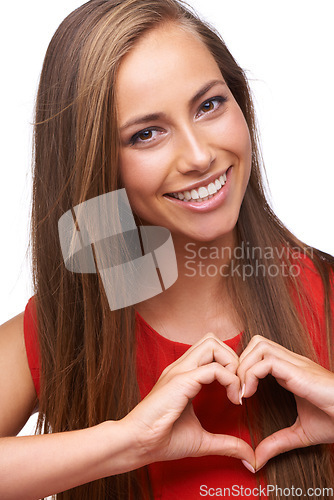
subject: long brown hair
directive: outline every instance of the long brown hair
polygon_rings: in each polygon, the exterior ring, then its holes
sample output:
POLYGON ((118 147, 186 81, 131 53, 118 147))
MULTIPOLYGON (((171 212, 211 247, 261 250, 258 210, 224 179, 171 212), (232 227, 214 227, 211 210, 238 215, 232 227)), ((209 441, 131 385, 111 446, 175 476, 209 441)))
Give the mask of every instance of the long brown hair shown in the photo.
MULTIPOLYGON (((135 365, 135 314, 132 306, 111 312, 98 275, 73 273, 65 269, 57 232, 59 218, 72 207, 86 200, 122 187, 118 169, 118 136, 114 89, 117 70, 123 57, 145 33, 165 22, 174 22, 190 30, 204 42, 214 57, 227 83, 246 118, 250 132, 253 151, 251 178, 245 195, 237 225, 238 243, 246 242, 249 247, 297 248, 309 254, 322 278, 326 297, 323 314, 327 317, 328 350, 332 353, 330 339, 329 268, 333 266, 333 259, 317 251, 310 251, 288 231, 273 213, 266 199, 261 173, 261 165, 252 100, 245 75, 213 28, 199 19, 185 3, 174 0, 91 0, 70 14, 59 27, 49 46, 42 71, 36 106, 32 231, 33 264, 41 358, 38 432, 59 432, 92 426, 106 420, 116 420, 125 416, 140 400, 135 365)), ((306 328, 291 296, 292 291, 304 310, 308 300, 297 279, 271 276, 264 272, 262 277, 234 278, 230 283, 230 289, 245 326, 244 345, 254 335, 258 333, 299 353, 316 359, 306 328)), ((323 445, 287 453, 271 460, 265 469, 266 480, 283 488, 292 485, 304 489, 334 484, 329 450, 323 445)), ((263 410, 257 420, 249 404, 251 433, 255 441, 286 425, 292 425, 297 415, 293 396, 268 377, 261 385, 256 397, 263 410)), ((149 498, 150 490, 145 469, 99 480, 57 495, 62 499, 110 499, 149 498)), ((261 261, 267 271, 270 265, 281 265, 282 257, 274 255, 261 261)), ((243 265, 256 263, 247 255, 241 258, 243 265)), ((288 265, 293 260, 287 251, 284 258, 288 265)))

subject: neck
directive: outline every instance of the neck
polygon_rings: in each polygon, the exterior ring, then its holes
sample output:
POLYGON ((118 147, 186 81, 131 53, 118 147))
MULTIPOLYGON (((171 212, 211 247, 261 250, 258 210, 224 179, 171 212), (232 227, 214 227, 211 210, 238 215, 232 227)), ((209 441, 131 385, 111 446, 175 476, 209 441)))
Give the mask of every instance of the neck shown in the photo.
POLYGON ((241 331, 242 327, 236 317, 232 302, 228 292, 227 281, 227 272, 236 239, 234 234, 230 234, 212 242, 190 241, 183 236, 173 235, 173 239, 178 267, 178 279, 171 287, 160 294, 146 301, 136 305, 136 309, 150 325, 163 335, 173 340, 190 344, 194 343, 211 330, 223 339, 231 338, 241 331))

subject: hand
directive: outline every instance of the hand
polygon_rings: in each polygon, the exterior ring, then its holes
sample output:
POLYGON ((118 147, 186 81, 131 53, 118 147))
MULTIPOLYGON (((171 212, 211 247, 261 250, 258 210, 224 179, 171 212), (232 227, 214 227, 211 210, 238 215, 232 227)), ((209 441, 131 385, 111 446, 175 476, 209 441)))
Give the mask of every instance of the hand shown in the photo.
POLYGON ((181 357, 165 369, 150 393, 124 418, 123 422, 127 424, 141 458, 141 465, 158 461, 171 460, 187 457, 196 457, 208 455, 225 455, 245 460, 249 463, 255 465, 255 458, 253 449, 245 442, 237 437, 226 435, 212 434, 203 429, 194 412, 191 401, 199 392, 203 384, 209 384, 216 380, 226 388, 227 395, 232 403, 239 404, 240 380, 236 374, 239 363, 239 359, 235 352, 210 332, 203 339, 193 346, 181 357))
POLYGON ((237 372, 241 382, 243 397, 250 397, 256 392, 259 379, 265 378, 269 374, 273 375, 280 385, 294 394, 296 401, 298 415, 296 421, 291 427, 282 429, 265 438, 257 447, 255 451, 256 470, 260 469, 269 459, 281 453, 297 448, 323 443, 334 443, 334 374, 307 358, 294 353, 279 345, 261 336, 254 336, 240 357, 240 362, 237 372))

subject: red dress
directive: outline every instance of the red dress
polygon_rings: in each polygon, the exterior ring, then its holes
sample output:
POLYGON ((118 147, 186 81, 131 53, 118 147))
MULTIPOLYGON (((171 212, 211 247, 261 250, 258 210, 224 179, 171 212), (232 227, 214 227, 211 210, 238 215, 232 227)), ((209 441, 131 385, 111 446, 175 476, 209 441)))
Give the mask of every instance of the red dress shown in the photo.
MULTIPOLYGON (((210 457, 190 458, 156 463, 149 466, 150 475, 156 500, 192 500, 212 496, 229 497, 238 496, 252 499, 259 498, 258 490, 261 486, 261 498, 266 499, 264 484, 258 484, 258 477, 247 470, 239 459, 221 456, 208 456, 210 457)), ((137 336, 137 369, 140 392, 143 399, 149 393, 164 368, 180 357, 191 346, 169 340, 159 334, 136 312, 137 336)), ((237 436, 251 444, 249 432, 246 423, 246 403, 241 406, 232 404, 227 398, 225 388, 215 381, 210 385, 204 386, 193 402, 195 412, 204 428, 211 432, 237 436)), ((314 307, 319 313, 319 322, 315 325, 311 322, 310 334, 322 364, 327 364, 328 356, 324 350, 325 332, 322 310, 324 297, 320 278, 312 267, 306 266, 305 274, 301 277, 310 293, 314 307)), ((33 300, 29 300, 25 311, 24 322, 24 331, 29 365, 37 393, 39 393, 39 374, 38 349, 36 328, 34 323, 33 300)), ((242 333, 224 342, 237 352, 242 333)))

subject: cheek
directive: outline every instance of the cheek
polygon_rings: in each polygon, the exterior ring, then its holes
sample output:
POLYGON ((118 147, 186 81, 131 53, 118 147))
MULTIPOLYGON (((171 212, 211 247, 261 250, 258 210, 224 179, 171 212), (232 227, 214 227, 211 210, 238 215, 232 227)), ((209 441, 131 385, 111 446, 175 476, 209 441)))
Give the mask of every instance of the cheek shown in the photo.
POLYGON ((237 135, 239 139, 240 149, 240 156, 243 156, 246 166, 251 166, 252 150, 251 138, 249 131, 248 126, 244 117, 242 113, 237 120, 236 127, 238 130, 237 135))
POLYGON ((131 186, 137 183, 140 176, 140 169, 136 168, 136 164, 132 154, 130 153, 121 153, 119 165, 120 165, 120 174, 122 183, 122 187, 124 187, 128 190, 131 190, 131 186))
POLYGON ((130 151, 120 155, 120 173, 123 187, 125 188, 130 201, 135 205, 147 203, 149 197, 155 194, 159 188, 159 179, 158 175, 159 171, 157 167, 158 163, 151 158, 149 162, 145 154, 138 154, 138 151, 130 151))
POLYGON ((216 129, 216 136, 221 137, 221 147, 236 155, 244 164, 244 168, 250 167, 252 151, 249 130, 243 114, 236 103, 231 110, 227 120, 223 119, 216 129))

